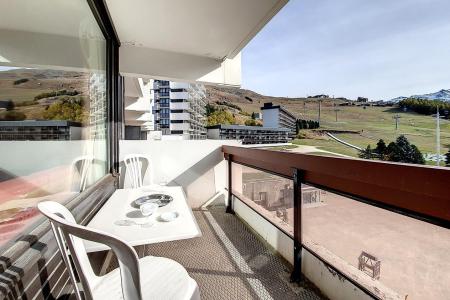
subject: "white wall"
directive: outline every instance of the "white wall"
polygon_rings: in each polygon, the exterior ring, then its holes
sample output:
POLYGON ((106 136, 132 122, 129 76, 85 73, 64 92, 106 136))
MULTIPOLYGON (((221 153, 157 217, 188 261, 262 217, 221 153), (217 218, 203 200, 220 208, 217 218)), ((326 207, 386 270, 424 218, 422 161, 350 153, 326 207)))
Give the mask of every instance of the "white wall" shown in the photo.
POLYGON ((82 127, 69 126, 70 136, 70 140, 81 140, 82 136, 82 127))
POLYGON ((279 128, 279 110, 277 109, 264 109, 263 111, 262 109, 263 127, 279 128))
POLYGON ((125 76, 147 78, 154 78, 164 80, 198 83, 226 85, 239 87, 241 83, 241 56, 239 52, 233 59, 219 60, 207 57, 179 53, 129 45, 123 45, 119 48, 120 54, 120 73, 125 76))
POLYGON ((216 139, 216 140, 220 138, 220 130, 217 128, 213 128, 211 129, 207 129, 207 138, 210 139, 216 139))
MULTIPOLYGON (((226 184, 226 166, 221 149, 221 145, 239 145, 238 141, 206 140, 129 141, 123 139, 120 143, 120 160, 122 161, 125 155, 130 154, 139 154, 147 156, 150 164, 144 178, 144 184, 166 182, 170 185, 179 185, 183 187, 191 207, 199 207, 211 198, 217 191, 225 188, 226 184)), ((123 165, 121 167, 121 183, 125 188, 130 186, 129 179, 126 175, 126 171, 123 165)))

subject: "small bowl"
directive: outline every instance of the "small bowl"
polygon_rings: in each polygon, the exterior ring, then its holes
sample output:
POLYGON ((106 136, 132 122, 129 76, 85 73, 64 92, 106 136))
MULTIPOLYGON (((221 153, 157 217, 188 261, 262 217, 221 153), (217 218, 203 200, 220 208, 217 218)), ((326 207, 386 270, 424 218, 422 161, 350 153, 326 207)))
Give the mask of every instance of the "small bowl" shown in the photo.
POLYGON ((175 211, 171 211, 173 212, 167 212, 163 213, 160 215, 160 219, 165 222, 170 222, 178 218, 179 217, 179 213, 175 211))

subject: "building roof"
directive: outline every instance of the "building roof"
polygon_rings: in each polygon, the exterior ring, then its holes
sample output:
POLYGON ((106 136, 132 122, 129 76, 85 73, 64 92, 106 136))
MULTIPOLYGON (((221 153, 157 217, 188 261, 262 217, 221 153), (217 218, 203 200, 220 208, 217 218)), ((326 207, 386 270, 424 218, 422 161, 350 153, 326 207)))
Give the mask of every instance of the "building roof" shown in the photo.
POLYGON ((283 107, 279 105, 273 105, 272 102, 271 102, 264 103, 264 106, 260 108, 261 110, 278 109, 289 115, 294 118, 297 119, 297 117, 293 114, 287 110, 283 107))
POLYGON ((55 126, 65 127, 63 126, 69 127, 67 126, 74 127, 82 127, 82 124, 78 122, 69 121, 63 120, 30 120, 27 120, 23 121, 0 121, 0 127, 29 127, 52 126, 57 127, 55 126))
POLYGON ((245 130, 264 131, 273 131, 286 132, 290 132, 290 129, 284 128, 276 128, 270 127, 254 126, 236 125, 218 124, 220 125, 209 126, 205 128, 210 129, 222 129, 241 130, 245 130))

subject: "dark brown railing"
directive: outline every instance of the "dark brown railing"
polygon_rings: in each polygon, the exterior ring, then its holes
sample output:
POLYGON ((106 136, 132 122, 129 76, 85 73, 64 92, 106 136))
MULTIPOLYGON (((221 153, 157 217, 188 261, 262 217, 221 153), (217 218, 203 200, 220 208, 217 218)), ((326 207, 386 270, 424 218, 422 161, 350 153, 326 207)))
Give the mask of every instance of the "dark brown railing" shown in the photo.
POLYGON ((446 168, 414 165, 356 159, 329 157, 295 153, 229 146, 223 146, 223 151, 227 159, 231 157, 230 161, 274 173, 285 177, 293 178, 293 169, 302 170, 302 182, 369 202, 374 205, 391 209, 450 229, 450 169, 446 168))
MULTIPOLYGON (((358 201, 450 229, 450 169, 446 168, 346 158, 329 157, 287 152, 230 146, 222 146, 222 150, 228 162, 229 170, 229 196, 235 196, 232 191, 232 162, 292 179, 294 183, 294 270, 292 279, 296 281, 300 280, 302 242, 301 235, 301 184, 307 184, 328 191, 343 195, 358 201)), ((353 280, 348 279, 372 296, 377 297, 353 280)), ((230 200, 227 211, 233 211, 230 200)))

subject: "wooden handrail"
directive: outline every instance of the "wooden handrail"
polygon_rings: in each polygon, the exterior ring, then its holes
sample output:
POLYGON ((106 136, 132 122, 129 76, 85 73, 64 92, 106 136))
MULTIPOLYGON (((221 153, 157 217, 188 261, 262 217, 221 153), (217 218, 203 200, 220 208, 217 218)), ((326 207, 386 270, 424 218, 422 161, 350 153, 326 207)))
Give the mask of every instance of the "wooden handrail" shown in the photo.
POLYGON ((304 182, 325 189, 357 198, 370 204, 396 211, 422 219, 450 229, 450 169, 446 168, 368 160, 347 158, 329 157, 288 152, 230 146, 223 145, 222 150, 226 158, 234 162, 250 166, 288 177, 292 177, 293 169, 303 170, 304 182))

